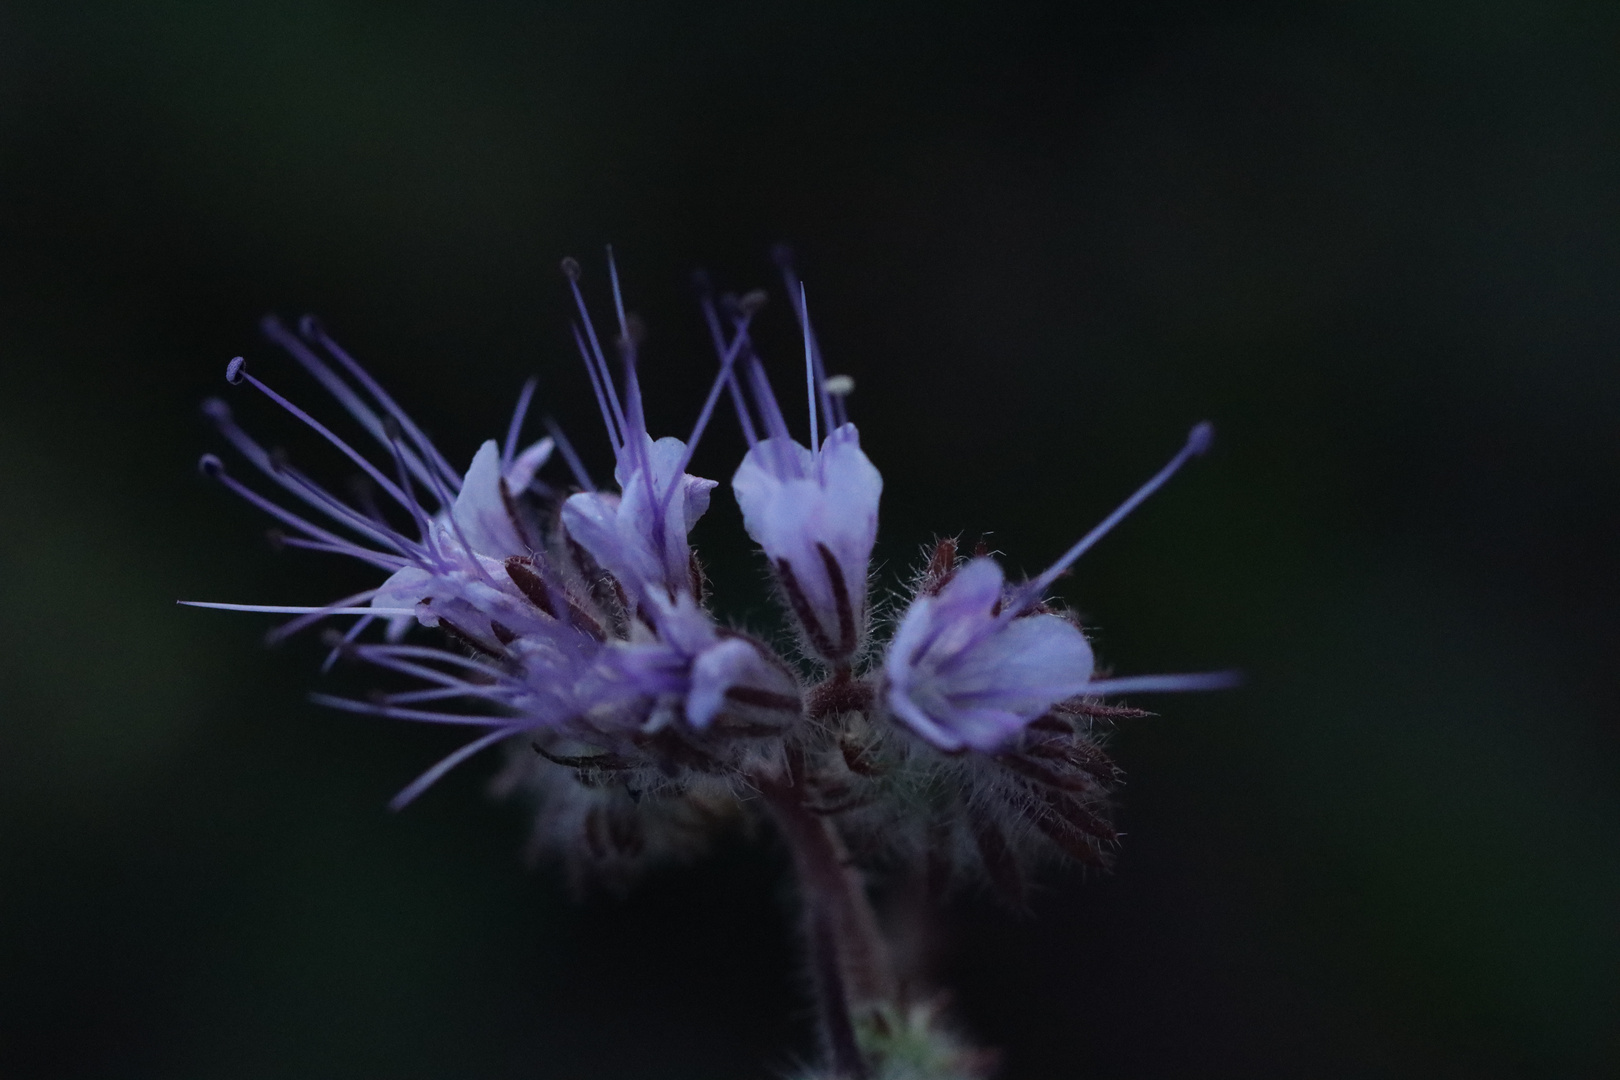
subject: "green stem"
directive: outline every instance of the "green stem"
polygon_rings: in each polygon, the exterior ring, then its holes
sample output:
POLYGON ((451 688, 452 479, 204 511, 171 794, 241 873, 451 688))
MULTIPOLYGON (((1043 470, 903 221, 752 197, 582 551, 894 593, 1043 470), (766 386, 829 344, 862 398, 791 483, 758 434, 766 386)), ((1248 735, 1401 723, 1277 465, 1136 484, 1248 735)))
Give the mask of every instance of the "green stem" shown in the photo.
POLYGON ((828 819, 806 808, 803 787, 774 780, 759 782, 759 788, 793 854, 805 908, 808 945, 817 986, 822 1022, 836 1070, 854 1080, 865 1080, 871 1071, 857 1044, 853 1018, 866 1009, 893 1001, 894 983, 885 946, 859 874, 850 865, 841 837, 828 819))

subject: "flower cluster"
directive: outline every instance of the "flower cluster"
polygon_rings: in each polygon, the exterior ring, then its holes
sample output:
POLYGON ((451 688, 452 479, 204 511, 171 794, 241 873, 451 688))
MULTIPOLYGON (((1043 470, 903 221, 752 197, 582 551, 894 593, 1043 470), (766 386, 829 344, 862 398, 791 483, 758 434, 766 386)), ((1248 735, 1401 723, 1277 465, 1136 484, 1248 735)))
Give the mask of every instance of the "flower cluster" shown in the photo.
POLYGON ((571 259, 563 267, 577 312, 574 335, 615 461, 611 485, 595 481, 558 427, 524 447, 522 435, 535 384, 525 385, 504 440, 483 442, 464 471, 454 467, 380 385, 311 318, 292 327, 267 319, 265 334, 336 399, 373 447, 367 453, 300 408, 237 358, 226 368, 229 383, 253 388, 329 442, 365 476, 360 496, 342 499, 248 434, 219 399, 204 410, 260 481, 252 485, 209 454, 201 470, 278 521, 280 544, 358 558, 384 578, 375 587, 316 608, 229 604, 199 606, 292 614, 275 637, 326 621, 351 620, 345 630, 329 629, 330 663, 347 656, 408 678, 408 687, 361 700, 317 695, 336 709, 468 729, 474 736, 402 790, 399 807, 480 750, 506 744, 509 761, 497 788, 534 801, 537 848, 561 856, 582 877, 622 878, 651 859, 693 850, 722 823, 747 820, 761 804, 811 814, 845 858, 974 871, 1016 897, 1028 856, 1046 850, 1101 864, 1114 844, 1107 803, 1117 772, 1100 745, 1106 724, 1138 711, 1103 702, 1122 693, 1210 689, 1231 682, 1226 674, 1098 678, 1085 632, 1046 595, 1059 574, 1211 440, 1203 423, 1164 469, 1035 579, 1012 583, 987 551, 964 557, 953 539, 934 544, 884 636, 875 642, 871 566, 883 482, 846 413, 847 376, 827 376, 800 285, 784 263, 786 294, 803 336, 807 428, 793 433, 750 335, 765 293, 701 299, 718 361, 703 407, 685 438, 650 432, 638 380, 638 336, 612 269, 613 335, 599 334, 571 259), (704 570, 689 539, 719 484, 688 472, 694 449, 726 398, 748 447, 730 482, 748 534, 763 552, 799 648, 787 655, 711 614, 704 570))

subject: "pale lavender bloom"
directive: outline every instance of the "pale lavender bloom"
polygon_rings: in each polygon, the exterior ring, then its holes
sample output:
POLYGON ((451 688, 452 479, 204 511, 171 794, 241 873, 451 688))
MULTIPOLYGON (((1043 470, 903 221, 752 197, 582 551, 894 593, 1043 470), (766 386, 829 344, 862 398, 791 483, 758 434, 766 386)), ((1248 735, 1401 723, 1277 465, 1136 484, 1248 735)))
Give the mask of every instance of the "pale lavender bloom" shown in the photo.
POLYGON ((315 377, 388 452, 392 475, 247 370, 240 357, 228 366, 229 382, 254 386, 320 434, 353 463, 414 525, 409 531, 395 527, 367 495, 357 507, 336 497, 243 432, 223 402, 209 401, 204 410, 238 451, 267 478, 319 516, 296 513, 243 484, 213 454, 203 458, 203 471, 281 522, 292 534, 278 537, 285 546, 349 555, 390 573, 384 584, 322 607, 220 604, 200 606, 298 615, 271 635, 277 639, 325 618, 355 616, 356 621, 334 646, 328 664, 343 652, 427 682, 428 686, 361 702, 324 696, 319 699, 338 708, 409 720, 489 729, 420 777, 395 802, 407 801, 464 758, 517 733, 541 730, 623 730, 645 721, 634 692, 620 693, 604 653, 613 646, 603 628, 607 616, 549 565, 540 548, 540 519, 523 501, 555 444, 547 438, 518 453, 518 438, 534 384, 525 385, 503 447, 490 440, 481 446, 465 475, 458 473, 379 385, 311 320, 305 320, 302 340, 275 320, 266 320, 265 332, 315 377), (412 620, 442 631, 473 654, 397 642, 412 620), (390 625, 388 644, 362 644, 357 639, 379 617, 390 625))
MULTIPOLYGON (((809 649, 827 663, 846 668, 863 643, 868 620, 868 571, 877 530, 882 477, 860 448, 858 429, 844 418, 842 396, 831 394, 804 305, 802 286, 789 289, 803 331, 809 420, 809 446, 793 439, 759 360, 750 354, 746 368, 749 387, 766 436, 760 437, 740 390, 733 394, 749 448, 731 483, 749 535, 765 551, 809 649), (823 441, 818 430, 823 418, 830 430, 823 441)), ((746 325, 736 326, 732 349, 747 341, 746 325)), ((717 347, 722 339, 711 311, 717 347)))
MULTIPOLYGON (((429 530, 442 559, 428 564, 402 567, 384 583, 370 603, 379 608, 415 607, 417 621, 426 626, 438 626, 442 616, 466 612, 470 603, 482 610, 472 621, 472 628, 483 633, 488 620, 509 607, 513 587, 505 570, 505 559, 530 555, 536 545, 513 505, 514 492, 525 492, 555 447, 549 437, 534 444, 502 468, 501 456, 493 440, 486 441, 474 457, 452 506, 435 517, 429 530)), ((390 636, 398 641, 410 620, 396 616, 390 622, 390 636)))
MULTIPOLYGON (((427 682, 427 686, 361 701, 319 696, 334 707, 409 720, 489 729, 420 777, 395 800, 403 804, 468 755, 523 732, 616 748, 675 719, 694 729, 708 728, 724 712, 733 723, 780 724, 800 712, 799 684, 791 671, 756 641, 718 628, 696 600, 700 583, 686 533, 707 507, 714 482, 685 473, 691 450, 711 416, 736 352, 726 355, 689 442, 648 437, 636 378, 633 342, 623 333, 625 394, 616 389, 577 287, 582 323, 579 341, 615 452, 621 493, 597 492, 565 441, 561 446, 585 492, 569 497, 560 510, 565 531, 610 577, 603 595, 589 565, 558 565, 545 525, 527 493, 551 490, 535 477, 559 444, 547 437, 518 452, 518 439, 535 384, 526 384, 502 447, 486 440, 462 475, 375 381, 311 319, 297 336, 273 319, 263 327, 387 450, 388 464, 378 465, 249 371, 240 357, 227 366, 228 382, 252 385, 320 434, 362 471, 412 524, 397 528, 366 492, 355 506, 333 495, 243 432, 224 403, 211 400, 204 409, 239 452, 285 492, 337 527, 338 531, 280 505, 234 478, 217 457, 205 456, 202 469, 291 529, 281 544, 353 556, 389 573, 383 584, 324 607, 218 604, 204 606, 299 615, 272 635, 279 638, 328 617, 354 616, 357 620, 336 644, 327 664, 343 653, 427 682), (400 643, 412 622, 445 632, 452 649, 400 643), (359 643, 360 633, 379 618, 388 626, 387 643, 359 643)), ((614 294, 622 331, 628 330, 614 274, 614 294)))
POLYGON ((688 442, 667 436, 654 441, 648 433, 636 369, 636 345, 622 302, 616 267, 611 269, 624 375, 624 394, 621 398, 578 285, 578 266, 570 259, 564 265, 581 319, 574 336, 586 366, 615 455, 615 478, 621 490, 617 493, 589 490, 571 496, 563 506, 562 521, 570 536, 639 601, 645 601, 649 590, 657 586, 667 598, 700 592, 700 579, 687 538, 691 529, 708 508, 715 482, 684 472, 736 357, 733 349, 722 355, 722 366, 688 442))
POLYGON ((736 632, 722 629, 684 593, 671 602, 654 597, 652 619, 657 632, 611 647, 604 660, 640 693, 658 697, 666 711, 654 719, 655 726, 676 718, 701 731, 725 710, 744 722, 780 726, 798 717, 802 705, 795 675, 765 646, 736 632))
POLYGON ((889 647, 886 660, 886 703, 898 719, 939 748, 993 750, 1056 702, 1079 695, 1090 681, 1094 658, 1085 637, 1073 623, 1059 615, 1035 614, 1003 624, 999 617, 1005 598, 1003 571, 991 558, 977 558, 958 569, 936 595, 921 595, 911 605, 889 647))
POLYGON ((1040 576, 1018 589, 1007 590, 1001 568, 990 558, 977 558, 960 567, 935 591, 923 590, 908 608, 889 647, 884 666, 884 699, 894 718, 940 749, 994 751, 1065 699, 1142 692, 1209 690, 1234 684, 1231 673, 1188 674, 1093 680, 1093 653, 1082 632, 1067 618, 1034 610, 1044 590, 1086 550, 1161 485, 1190 457, 1204 453, 1213 435, 1209 424, 1194 428, 1184 449, 1160 472, 1040 576))

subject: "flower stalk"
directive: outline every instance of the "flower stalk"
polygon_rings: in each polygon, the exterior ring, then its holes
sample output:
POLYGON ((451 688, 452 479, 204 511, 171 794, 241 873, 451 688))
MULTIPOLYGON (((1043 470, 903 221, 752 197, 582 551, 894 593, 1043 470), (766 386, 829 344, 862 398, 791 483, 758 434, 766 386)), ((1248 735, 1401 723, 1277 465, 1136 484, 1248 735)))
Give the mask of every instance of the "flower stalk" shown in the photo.
POLYGON ((858 1018, 873 1009, 895 1004, 895 981, 861 873, 851 863, 844 843, 829 817, 812 811, 804 784, 761 779, 758 789, 793 857, 804 910, 805 933, 812 976, 816 986, 821 1027, 835 1069, 853 1080, 863 1080, 871 1074, 855 1033, 858 1018))

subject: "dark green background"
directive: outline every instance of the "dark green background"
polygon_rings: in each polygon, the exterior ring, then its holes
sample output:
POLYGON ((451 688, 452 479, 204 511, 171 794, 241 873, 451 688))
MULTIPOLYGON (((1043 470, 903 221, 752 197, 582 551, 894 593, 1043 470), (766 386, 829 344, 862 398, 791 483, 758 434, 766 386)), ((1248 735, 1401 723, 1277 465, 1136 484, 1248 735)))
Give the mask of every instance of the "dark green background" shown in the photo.
MULTIPOLYGON (((196 412, 236 352, 328 410, 255 335, 261 313, 317 311, 461 461, 500 425, 527 374, 600 468, 606 451, 568 343, 558 258, 580 254, 600 286, 600 244, 613 241, 650 334, 645 368, 655 429, 683 433, 711 370, 687 280, 699 263, 732 287, 772 283, 769 244, 797 244, 831 366, 857 377, 853 408, 886 485, 881 550, 893 581, 931 534, 990 530, 1015 569, 1036 570, 1159 465, 1197 418, 1216 420, 1219 447, 1088 558, 1064 587, 1122 673, 1240 665, 1252 681, 1238 694, 1169 700, 1119 736, 1126 842, 1114 877, 1051 876, 1028 919, 971 899, 951 913, 941 968, 965 1025, 1005 1053, 1007 1079, 1155 1076, 1602 1076, 1620 1071, 1620 790, 1615 717, 1620 698, 1620 9, 1605 3, 1117 4, 197 3, 0 5, 0 1076, 13 1077, 745 1078, 771 1075, 811 1045, 776 853, 761 843, 652 879, 628 898, 573 903, 551 871, 522 866, 522 816, 481 797, 492 762, 473 764, 396 817, 383 802, 449 745, 445 735, 316 709, 309 689, 364 687, 362 675, 316 676, 313 640, 264 651, 265 619, 175 609, 177 597, 310 603, 351 587, 355 571, 264 545, 262 520, 195 475, 196 455, 220 444, 196 412)), ((734 615, 765 620, 764 592, 728 496, 698 530, 734 615)), ((723 415, 698 464, 724 479, 739 440, 723 415)), ((768 321, 783 386, 792 384, 791 336, 778 303, 768 321)), ((258 431, 289 430, 258 403, 231 392, 258 431)))

